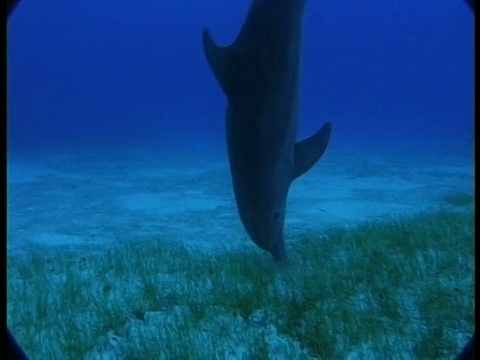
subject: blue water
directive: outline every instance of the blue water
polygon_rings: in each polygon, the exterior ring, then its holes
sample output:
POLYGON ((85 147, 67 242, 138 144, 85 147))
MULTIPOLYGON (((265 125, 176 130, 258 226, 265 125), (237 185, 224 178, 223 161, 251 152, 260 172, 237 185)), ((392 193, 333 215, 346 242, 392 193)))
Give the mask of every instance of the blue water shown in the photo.
MULTIPOLYGON (((13 152, 75 146, 79 147, 136 145, 159 146, 165 142, 208 142, 223 145, 225 100, 204 57, 201 41, 201 30, 208 26, 218 44, 227 45, 233 41, 248 9, 250 1, 189 0, 147 1, 52 1, 30 0, 21 2, 8 24, 8 129, 9 149, 13 152)), ((419 1, 412 0, 336 1, 318 1, 310 0, 305 11, 300 137, 308 136, 328 120, 334 125, 332 146, 351 145, 408 146, 444 143, 471 145, 473 116, 473 18, 466 4, 459 0, 419 1)))

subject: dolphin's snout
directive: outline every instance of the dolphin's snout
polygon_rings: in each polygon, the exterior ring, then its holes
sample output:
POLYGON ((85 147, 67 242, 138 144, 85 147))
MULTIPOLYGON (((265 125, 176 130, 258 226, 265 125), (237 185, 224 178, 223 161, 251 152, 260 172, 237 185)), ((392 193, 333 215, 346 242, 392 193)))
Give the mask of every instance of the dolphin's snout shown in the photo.
POLYGON ((242 219, 243 224, 250 238, 262 249, 270 252, 273 254, 278 252, 277 249, 283 248, 283 223, 281 213, 278 209, 273 211, 261 214, 263 215, 251 217, 245 216, 242 219))

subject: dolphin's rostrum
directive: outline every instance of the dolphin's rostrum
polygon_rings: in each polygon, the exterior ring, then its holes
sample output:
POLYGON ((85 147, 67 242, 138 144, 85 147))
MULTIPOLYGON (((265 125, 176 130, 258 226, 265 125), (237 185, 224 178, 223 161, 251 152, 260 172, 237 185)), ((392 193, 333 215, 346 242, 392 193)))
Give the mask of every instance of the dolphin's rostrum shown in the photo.
POLYGON ((222 47, 215 44, 206 28, 203 33, 203 44, 206 56, 216 78, 228 100, 226 116, 227 147, 233 185, 238 211, 242 222, 252 240, 261 248, 270 252, 276 260, 286 259, 283 231, 288 190, 292 181, 310 169, 323 154, 330 139, 331 124, 327 123, 313 136, 297 143, 298 99, 303 22, 302 18, 306 0, 253 0, 246 19, 235 41, 230 46, 222 47))

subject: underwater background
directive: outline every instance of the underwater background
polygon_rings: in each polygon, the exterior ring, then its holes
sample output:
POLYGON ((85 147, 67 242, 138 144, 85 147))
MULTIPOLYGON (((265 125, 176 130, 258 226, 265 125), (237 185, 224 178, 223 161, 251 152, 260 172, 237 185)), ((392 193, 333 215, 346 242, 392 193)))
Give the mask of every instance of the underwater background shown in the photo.
MULTIPOLYGON (((228 45, 234 40, 248 9, 249 1, 188 0, 162 1, 147 0, 133 3, 126 1, 31 1, 21 2, 8 24, 8 88, 9 149, 23 151, 76 144, 117 145, 133 144, 161 146, 162 142, 207 142, 223 146, 225 99, 212 75, 203 53, 201 35, 202 29, 208 26, 219 44, 228 45)), ((334 128, 332 145, 379 144, 383 146, 450 143, 472 143, 473 94, 473 18, 466 4, 459 0, 421 1, 373 0, 364 2, 309 1, 305 12, 301 105, 300 138, 313 133, 327 120, 332 121, 334 128)))
POLYGON ((98 1, 22 0, 9 20, 7 30, 7 206, 8 326, 32 359, 214 359, 417 359, 449 359, 459 351, 473 331, 473 169, 474 67, 473 15, 463 1, 370 0, 358 1, 308 0, 305 11, 298 140, 314 134, 327 120, 333 122, 332 138, 323 159, 291 186, 284 234, 293 264, 281 268, 249 240, 239 220, 234 201, 225 145, 225 98, 213 76, 204 55, 200 33, 207 26, 218 44, 227 46, 236 38, 251 1, 189 0, 98 1))

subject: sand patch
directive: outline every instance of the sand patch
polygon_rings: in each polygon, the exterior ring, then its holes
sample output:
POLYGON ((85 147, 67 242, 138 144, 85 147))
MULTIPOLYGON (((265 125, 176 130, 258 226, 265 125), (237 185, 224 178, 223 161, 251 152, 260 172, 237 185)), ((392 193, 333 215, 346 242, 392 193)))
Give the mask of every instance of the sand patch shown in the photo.
POLYGON ((172 192, 158 193, 138 193, 120 197, 119 202, 121 206, 131 211, 140 212, 146 212, 158 214, 165 214, 192 211, 207 211, 216 209, 216 208, 225 204, 225 202, 218 198, 213 198, 200 191, 186 191, 180 194, 172 192))

